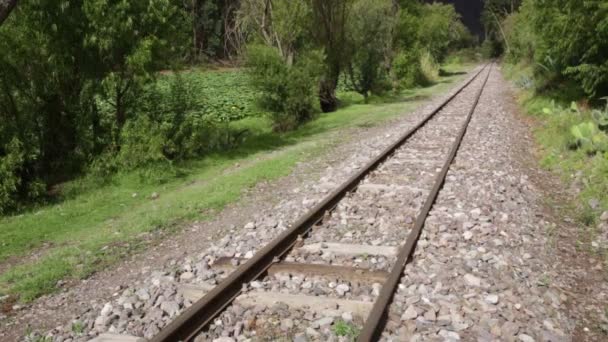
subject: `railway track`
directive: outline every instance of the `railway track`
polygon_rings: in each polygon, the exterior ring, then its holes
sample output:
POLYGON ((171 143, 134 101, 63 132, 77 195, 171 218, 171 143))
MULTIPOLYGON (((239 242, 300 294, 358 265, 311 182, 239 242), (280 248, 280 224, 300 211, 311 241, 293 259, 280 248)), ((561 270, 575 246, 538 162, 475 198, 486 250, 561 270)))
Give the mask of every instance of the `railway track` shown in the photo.
POLYGON ((177 341, 203 341, 235 335, 235 331, 268 339, 287 333, 294 335, 307 331, 304 322, 327 328, 320 333, 309 331, 317 340, 326 340, 322 333, 339 320, 344 328, 359 327, 358 341, 379 340, 386 327, 387 315, 394 294, 397 290, 406 265, 413 252, 426 220, 452 164, 492 69, 492 65, 486 65, 478 71, 464 85, 349 179, 267 245, 249 259, 235 261, 231 258, 217 260, 211 267, 223 269, 230 274, 213 289, 183 286, 180 292, 194 304, 152 338, 154 342, 177 341), (249 319, 247 326, 234 326, 231 318, 239 315, 249 319), (287 311, 303 320, 282 320, 280 329, 275 329, 287 311), (324 317, 315 316, 315 311, 325 311, 324 317))

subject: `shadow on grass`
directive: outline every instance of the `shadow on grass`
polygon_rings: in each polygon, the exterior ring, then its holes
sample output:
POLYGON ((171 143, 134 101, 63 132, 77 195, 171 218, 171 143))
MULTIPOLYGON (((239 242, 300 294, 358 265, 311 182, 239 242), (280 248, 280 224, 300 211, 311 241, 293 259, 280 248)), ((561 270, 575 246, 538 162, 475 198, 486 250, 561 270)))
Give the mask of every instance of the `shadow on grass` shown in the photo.
POLYGON ((439 76, 443 77, 447 77, 463 75, 467 73, 463 71, 456 71, 454 72, 443 69, 440 69, 439 72, 439 76))

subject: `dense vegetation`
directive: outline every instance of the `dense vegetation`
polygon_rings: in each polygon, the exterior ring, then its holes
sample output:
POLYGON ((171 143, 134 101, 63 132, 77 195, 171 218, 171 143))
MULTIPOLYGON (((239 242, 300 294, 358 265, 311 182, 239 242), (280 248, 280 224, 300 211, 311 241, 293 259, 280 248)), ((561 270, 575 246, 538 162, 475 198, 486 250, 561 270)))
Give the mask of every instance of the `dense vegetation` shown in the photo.
POLYGON ((0 157, 0 213, 12 213, 61 192, 57 185, 84 174, 93 175, 102 184, 119 171, 155 168, 174 174, 175 164, 221 149, 233 147, 244 132, 229 128, 228 122, 261 113, 269 113, 278 131, 291 130, 314 117, 318 111, 333 111, 340 105, 335 91, 340 83, 366 97, 433 82, 437 78, 438 66, 448 52, 471 44, 472 40, 452 6, 405 1, 379 0, 247 0, 179 1, 173 0, 93 1, 37 0, 20 2, 0 25, 0 157), (251 71, 242 79, 253 87, 246 93, 234 94, 215 82, 201 84, 181 70, 202 60, 244 60, 251 71))
POLYGON ((608 1, 587 1, 563 0, 554 1, 532 0, 487 0, 484 18, 488 33, 487 46, 491 55, 497 55, 503 52, 508 63, 526 63, 532 66, 534 87, 541 91, 569 87, 573 98, 589 97, 592 101, 608 95, 608 1))
POLYGON ((561 172, 569 179, 574 181, 582 199, 576 209, 586 224, 591 224, 602 211, 608 209, 607 181, 608 177, 608 108, 605 101, 608 94, 608 1, 545 0, 487 0, 484 18, 489 38, 484 46, 488 55, 503 55, 509 75, 523 91, 522 99, 527 110, 542 120, 543 126, 538 132, 539 141, 544 148, 543 164, 561 172))

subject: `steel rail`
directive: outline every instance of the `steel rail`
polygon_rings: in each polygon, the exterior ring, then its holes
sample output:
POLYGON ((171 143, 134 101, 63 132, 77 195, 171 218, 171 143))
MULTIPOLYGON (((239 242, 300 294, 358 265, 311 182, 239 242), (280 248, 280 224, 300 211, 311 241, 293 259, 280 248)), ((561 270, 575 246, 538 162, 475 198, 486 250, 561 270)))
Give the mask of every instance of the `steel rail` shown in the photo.
POLYGON ((418 216, 414 226, 402 248, 387 280, 382 287, 381 291, 372 308, 358 337, 357 341, 361 342, 376 341, 380 336, 384 328, 386 321, 388 308, 392 302, 393 296, 402 277, 407 263, 415 248, 425 223, 427 217, 444 183, 448 172, 452 163, 456 156, 465 135, 473 114, 478 104, 484 89, 492 70, 492 66, 490 66, 488 73, 479 91, 454 144, 451 149, 448 157, 441 171, 437 176, 435 183, 418 216))
POLYGON ((379 155, 341 185, 312 209, 302 216, 285 231, 260 250, 250 259, 235 270, 212 290, 195 303, 159 332, 150 342, 166 342, 189 341, 194 338, 241 293, 243 285, 256 279, 281 257, 290 251, 297 242, 299 237, 304 235, 318 222, 322 219, 325 213, 333 209, 345 194, 356 188, 360 181, 390 156, 413 135, 478 77, 487 68, 487 64, 452 95, 442 102, 417 124, 405 133, 395 142, 389 146, 379 155))

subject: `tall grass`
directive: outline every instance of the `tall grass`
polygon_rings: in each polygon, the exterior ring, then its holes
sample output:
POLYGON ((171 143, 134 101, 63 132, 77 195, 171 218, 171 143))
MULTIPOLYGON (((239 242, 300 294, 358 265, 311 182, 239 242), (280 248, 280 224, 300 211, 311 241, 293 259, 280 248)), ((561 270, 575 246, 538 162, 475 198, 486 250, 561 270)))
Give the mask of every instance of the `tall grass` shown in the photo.
POLYGON ((421 83, 424 85, 430 85, 436 83, 440 79, 439 75, 440 67, 433 57, 429 51, 425 51, 421 53, 420 60, 421 83))

